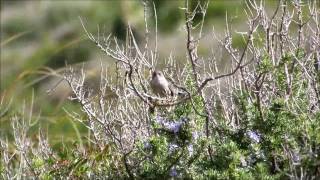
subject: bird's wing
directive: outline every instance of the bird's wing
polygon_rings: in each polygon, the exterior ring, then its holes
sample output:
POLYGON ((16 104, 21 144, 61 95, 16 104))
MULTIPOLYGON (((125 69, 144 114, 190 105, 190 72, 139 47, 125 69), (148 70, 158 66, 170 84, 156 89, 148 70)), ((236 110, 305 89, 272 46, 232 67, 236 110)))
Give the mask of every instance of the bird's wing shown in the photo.
POLYGON ((175 96, 176 92, 175 94, 175 89, 171 83, 169 86, 169 95, 171 96, 175 96))

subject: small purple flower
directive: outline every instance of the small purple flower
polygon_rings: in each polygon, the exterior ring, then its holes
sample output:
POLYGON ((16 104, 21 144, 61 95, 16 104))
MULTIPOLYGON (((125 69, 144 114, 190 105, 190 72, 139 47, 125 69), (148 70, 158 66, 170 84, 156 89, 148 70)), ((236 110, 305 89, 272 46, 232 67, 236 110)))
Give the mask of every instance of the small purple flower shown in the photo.
POLYGON ((195 141, 196 140, 200 137, 201 133, 197 132, 197 131, 193 132, 192 133, 192 137, 195 141))
POLYGON ((178 173, 175 167, 172 167, 170 170, 169 175, 172 177, 177 177, 178 175, 178 173))
POLYGON ((178 120, 183 123, 186 123, 190 120, 186 117, 182 117, 178 120))
POLYGON ((249 131, 246 133, 249 138, 256 143, 259 143, 261 139, 261 135, 254 131, 250 131, 252 130, 249 131))
POLYGON ((180 131, 182 126, 188 119, 186 118, 182 118, 175 122, 175 121, 166 120, 166 119, 160 116, 157 116, 156 118, 156 122, 158 123, 165 128, 172 132, 176 134, 180 131))
POLYGON ((176 134, 177 133, 179 132, 182 126, 182 122, 172 122, 168 124, 167 128, 171 131, 176 134))
POLYGON ((170 154, 177 150, 179 147, 177 144, 170 143, 168 147, 169 152, 170 154))
POLYGON ((146 141, 142 144, 144 145, 144 149, 150 149, 152 146, 150 142, 148 141, 146 141))
POLYGON ((295 163, 299 163, 301 159, 299 153, 300 152, 293 152, 292 154, 292 158, 295 163))
POLYGON ((194 151, 193 146, 191 143, 187 148, 190 156, 192 155, 194 151))
POLYGON ((157 123, 162 124, 166 121, 165 120, 164 118, 160 116, 156 116, 156 119, 155 119, 157 123))

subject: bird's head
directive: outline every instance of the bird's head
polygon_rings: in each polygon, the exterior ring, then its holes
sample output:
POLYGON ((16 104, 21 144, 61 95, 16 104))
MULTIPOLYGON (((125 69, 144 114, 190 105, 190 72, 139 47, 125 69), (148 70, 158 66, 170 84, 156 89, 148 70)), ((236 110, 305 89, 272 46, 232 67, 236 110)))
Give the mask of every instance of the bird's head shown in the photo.
POLYGON ((155 70, 152 74, 152 78, 159 77, 163 77, 163 73, 161 71, 155 70))

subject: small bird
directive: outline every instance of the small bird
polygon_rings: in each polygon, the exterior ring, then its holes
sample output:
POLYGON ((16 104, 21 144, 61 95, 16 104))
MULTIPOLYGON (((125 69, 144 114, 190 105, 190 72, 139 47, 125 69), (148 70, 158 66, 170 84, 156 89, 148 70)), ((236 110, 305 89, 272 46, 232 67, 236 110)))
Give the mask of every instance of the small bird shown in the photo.
POLYGON ((169 83, 161 71, 155 70, 152 74, 152 78, 150 82, 151 87, 153 92, 158 96, 162 97, 173 96, 174 93, 173 92, 171 88, 169 83))

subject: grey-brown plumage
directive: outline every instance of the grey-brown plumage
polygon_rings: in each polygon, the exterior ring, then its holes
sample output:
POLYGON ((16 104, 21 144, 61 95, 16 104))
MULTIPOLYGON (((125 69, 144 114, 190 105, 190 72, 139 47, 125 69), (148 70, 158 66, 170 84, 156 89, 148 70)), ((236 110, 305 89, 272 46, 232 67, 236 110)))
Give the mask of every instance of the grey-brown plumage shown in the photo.
POLYGON ((152 73, 152 78, 150 82, 150 87, 151 85, 152 90, 157 96, 164 97, 169 96, 173 96, 173 92, 170 88, 170 84, 169 83, 166 79, 161 71, 157 71, 157 70, 152 73))

